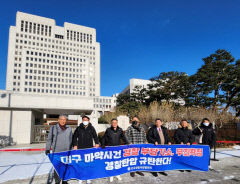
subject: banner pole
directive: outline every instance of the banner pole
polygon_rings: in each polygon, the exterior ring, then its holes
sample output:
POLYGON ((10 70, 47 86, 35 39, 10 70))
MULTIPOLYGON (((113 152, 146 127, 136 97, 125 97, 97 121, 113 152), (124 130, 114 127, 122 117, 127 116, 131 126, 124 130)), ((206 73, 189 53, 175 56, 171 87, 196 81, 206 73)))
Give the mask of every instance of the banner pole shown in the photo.
POLYGON ((210 160, 216 161, 218 161, 220 160, 216 159, 216 142, 214 145, 214 158, 210 160))
MULTIPOLYGON (((210 160, 216 161, 220 161, 217 159, 216 158, 216 141, 215 139, 214 146, 214 158, 210 160)), ((217 133, 216 129, 217 131, 217 128, 216 123, 214 127, 214 128, 216 132, 216 135, 217 133)), ((215 136, 217 137, 217 135, 215 136)))

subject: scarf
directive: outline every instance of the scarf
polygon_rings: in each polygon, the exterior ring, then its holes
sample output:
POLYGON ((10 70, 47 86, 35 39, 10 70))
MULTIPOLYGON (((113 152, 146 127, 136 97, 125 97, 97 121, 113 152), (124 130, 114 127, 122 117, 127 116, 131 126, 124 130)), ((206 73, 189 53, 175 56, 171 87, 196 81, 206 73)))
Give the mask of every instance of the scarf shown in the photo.
POLYGON ((59 126, 62 130, 66 130, 66 124, 62 126, 62 125, 59 124, 59 126))

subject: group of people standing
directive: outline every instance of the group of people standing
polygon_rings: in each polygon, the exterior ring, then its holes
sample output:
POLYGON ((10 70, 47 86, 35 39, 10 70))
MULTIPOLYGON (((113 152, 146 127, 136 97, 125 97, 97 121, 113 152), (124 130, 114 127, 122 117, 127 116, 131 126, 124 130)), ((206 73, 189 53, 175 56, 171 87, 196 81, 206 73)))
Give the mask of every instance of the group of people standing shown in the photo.
MULTIPOLYGON (((164 127, 161 119, 157 118, 154 125, 146 131, 141 124, 139 118, 135 115, 131 120, 131 124, 124 133, 123 129, 118 126, 118 120, 114 118, 111 121, 111 127, 107 128, 101 140, 101 145, 100 143, 95 129, 90 122, 90 118, 87 116, 82 116, 82 123, 78 126, 73 135, 72 134, 72 128, 66 125, 67 117, 66 115, 59 115, 58 123, 50 128, 46 145, 46 154, 49 154, 52 148, 52 152, 56 152, 67 151, 73 149, 82 149, 95 147, 97 148, 101 146, 102 150, 107 146, 117 146, 123 144, 140 144, 149 143, 157 145, 172 144, 170 140, 167 132, 167 128, 164 127), (93 140, 96 143, 93 146, 93 140)), ((191 145, 195 140, 194 135, 199 136, 199 140, 198 143, 208 145, 212 148, 216 141, 216 136, 215 132, 213 128, 213 124, 206 118, 204 118, 199 126, 193 130, 190 127, 188 121, 184 119, 180 121, 179 128, 175 132, 174 136, 174 140, 175 144, 180 144, 191 145)), ((55 170, 54 172, 54 178, 56 184, 60 184, 61 180, 55 170)), ((138 171, 136 172, 131 172, 129 176, 133 177, 137 174, 144 177, 144 173, 138 171)), ((157 172, 152 172, 152 175, 156 177, 159 176, 157 172)), ((121 176, 116 176, 117 180, 122 180, 121 176)), ((167 173, 163 172, 158 172, 161 174, 167 176, 167 173)), ((114 178, 110 176, 110 182, 113 182, 114 178)), ((67 184, 67 181, 62 181, 62 184, 67 184)), ((83 183, 79 179, 79 184, 83 183)), ((87 180, 88 184, 92 181, 87 180)), ((210 158, 209 160, 209 167, 210 165, 210 158)))

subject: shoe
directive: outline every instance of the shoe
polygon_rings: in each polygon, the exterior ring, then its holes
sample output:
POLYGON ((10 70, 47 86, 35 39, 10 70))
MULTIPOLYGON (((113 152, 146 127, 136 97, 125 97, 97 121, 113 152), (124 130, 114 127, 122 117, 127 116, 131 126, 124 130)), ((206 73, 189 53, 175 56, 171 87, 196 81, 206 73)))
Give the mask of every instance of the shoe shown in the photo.
POLYGON ((144 176, 145 175, 141 172, 137 171, 136 173, 140 175, 140 176, 144 176))
POLYGON ((112 182, 113 182, 114 178, 112 177, 110 177, 109 181, 112 182))
POLYGON ((212 170, 210 171, 214 170, 210 164, 209 166, 209 170, 212 170))
POLYGON ((164 172, 158 172, 161 174, 165 176, 168 176, 168 174, 164 172))
POLYGON ((135 172, 131 172, 130 175, 132 177, 134 177, 135 176, 135 172))
POLYGON ((79 179, 78 184, 82 184, 82 180, 80 180, 79 179))
POLYGON ((68 182, 66 181, 62 181, 62 184, 68 184, 68 182))
POLYGON ((191 170, 186 170, 187 172, 191 172, 191 170))
POLYGON ((158 175, 157 172, 151 172, 151 174, 155 177, 159 176, 158 175))
POLYGON ((184 172, 184 170, 179 170, 180 172, 184 172))
POLYGON ((92 183, 91 180, 87 180, 86 182, 87 184, 91 184, 92 183))
POLYGON ((119 176, 121 175, 116 176, 116 178, 120 181, 123 179, 119 176))

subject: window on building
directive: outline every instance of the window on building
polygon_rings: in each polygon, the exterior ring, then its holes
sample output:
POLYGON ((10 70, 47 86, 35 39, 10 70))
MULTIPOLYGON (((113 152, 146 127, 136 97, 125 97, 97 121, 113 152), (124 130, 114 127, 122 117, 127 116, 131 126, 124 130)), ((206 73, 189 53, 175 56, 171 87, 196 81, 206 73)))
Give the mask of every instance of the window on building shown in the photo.
POLYGON ((25 30, 24 29, 24 21, 22 19, 21 24, 21 31, 25 30))

